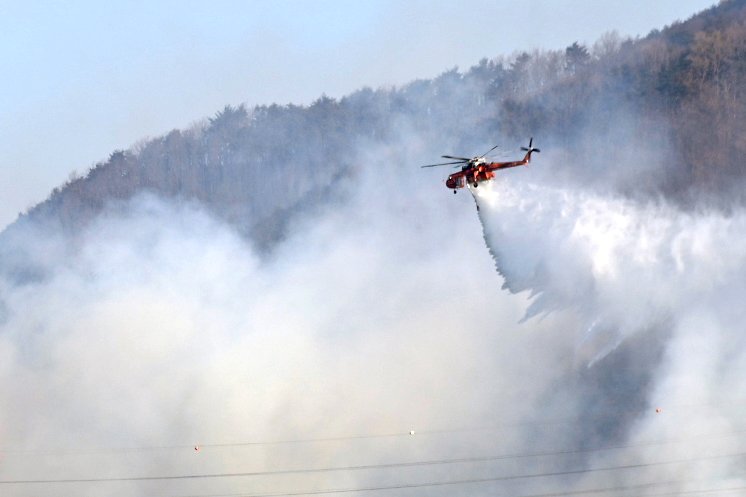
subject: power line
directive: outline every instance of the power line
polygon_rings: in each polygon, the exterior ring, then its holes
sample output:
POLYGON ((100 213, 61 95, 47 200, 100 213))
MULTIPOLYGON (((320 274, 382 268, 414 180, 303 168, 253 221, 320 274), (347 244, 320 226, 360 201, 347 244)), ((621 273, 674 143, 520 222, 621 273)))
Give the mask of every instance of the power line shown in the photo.
MULTIPOLYGON (((120 453, 194 449, 243 447, 258 446, 287 445, 356 440, 389 438, 410 437, 414 435, 413 431, 405 432, 342 436, 295 439, 214 443, 159 445, 132 447, 123 447, 80 449, 40 449, 36 450, 10 449, 0 449, 0 454, 15 455, 63 455, 67 454, 84 455, 90 455, 112 453, 120 453)), ((416 432, 418 435, 436 433, 441 433, 440 430, 416 432)), ((451 430, 448 432, 473 431, 471 428, 462 430, 451 430)))
POLYGON ((705 489, 691 490, 660 493, 651 494, 647 494, 647 497, 666 497, 673 496, 690 495, 694 494, 698 495, 705 494, 720 493, 741 492, 746 489, 746 486, 739 486, 737 487, 713 488, 709 489, 705 489))
MULTIPOLYGON (((217 494, 201 495, 179 496, 180 497, 291 497, 307 495, 333 494, 372 491, 391 490, 458 485, 481 483, 491 483, 499 480, 492 478, 476 478, 468 479, 434 482, 380 486, 315 490, 294 492, 253 494, 242 493, 234 494, 217 494)), ((515 497, 567 497, 575 495, 596 494, 632 490, 636 490, 678 483, 676 482, 668 481, 637 485, 588 489, 524 495, 515 497)))
POLYGON ((143 452, 165 450, 177 450, 192 449, 196 447, 203 448, 221 448, 259 446, 285 445, 354 440, 412 436, 412 432, 402 432, 398 433, 376 434, 296 439, 214 443, 201 443, 189 445, 185 444, 143 446, 137 447, 123 447, 80 449, 50 449, 28 450, 0 449, 0 454, 37 455, 59 455, 70 454, 87 455, 111 453, 143 452))
MULTIPOLYGON (((442 435, 458 433, 474 433, 503 430, 523 426, 531 426, 554 425, 572 423, 579 420, 580 416, 570 416, 562 418, 506 422, 497 425, 468 428, 451 428, 418 430, 373 434, 364 434, 290 439, 243 441, 235 442, 187 444, 157 445, 134 447, 89 448, 73 449, 52 448, 33 450, 0 448, 0 454, 11 455, 88 455, 118 453, 128 453, 193 449, 194 447, 207 448, 220 448, 287 445, 381 439, 390 438, 407 438, 415 434, 420 436, 429 435, 442 435)), ((679 409, 708 408, 728 406, 746 406, 746 399, 736 399, 736 400, 719 404, 708 403, 704 404, 665 404, 667 413, 675 412, 679 409)), ((620 417, 625 414, 636 413, 642 414, 646 410, 638 409, 616 409, 620 417)), ((596 415, 582 418, 586 420, 614 418, 605 412, 600 412, 596 415)), ((607 400, 600 403, 607 407, 615 407, 623 403, 607 400)), ((745 429, 733 433, 744 433, 745 429)))
MULTIPOLYGON (((253 494, 242 493, 232 494, 211 494, 183 496, 178 497, 292 497, 306 495, 314 495, 404 489, 442 486, 493 482, 496 480, 489 478, 473 479, 455 480, 447 482, 432 482, 416 484, 407 484, 386 486, 317 490, 297 492, 253 494)), ((549 493, 531 494, 525 494, 514 497, 566 497, 591 494, 605 494, 616 492, 647 489, 660 486, 682 484, 686 481, 663 481, 653 483, 623 486, 563 491, 554 491, 549 493)), ((728 487, 681 491, 667 491, 663 493, 647 493, 646 497, 663 497, 698 494, 726 493, 744 491, 746 486, 728 487)))
MULTIPOLYGON (((372 439, 395 438, 409 438, 421 436, 496 431, 512 426, 538 424, 558 424, 566 421, 551 421, 508 424, 497 427, 438 429, 373 434, 276 440, 211 443, 160 445, 134 447, 77 449, 43 449, 35 450, 13 449, 0 449, 0 454, 7 455, 91 455, 115 453, 131 453, 157 451, 205 449, 234 448, 258 446, 289 445, 299 445, 312 443, 337 442, 372 439)), ((735 435, 746 433, 746 428, 714 434, 702 434, 684 438, 645 442, 637 444, 603 447, 581 450, 582 452, 628 448, 650 445, 662 445, 682 442, 695 438, 723 438, 735 435)), ((560 451, 555 454, 573 453, 577 451, 560 451)))
MULTIPOLYGON (((88 478, 68 479, 5 480, 0 480, 0 485, 23 484, 51 484, 144 481, 186 480, 227 478, 319 473, 343 471, 354 471, 435 465, 451 464, 488 461, 494 459, 487 457, 466 458, 377 464, 369 465, 292 469, 261 471, 181 475, 88 478)), ((519 475, 511 475, 487 478, 483 481, 502 481, 544 477, 563 476, 585 473, 634 469, 649 467, 740 457, 746 456, 746 451, 740 453, 706 456, 684 459, 593 468, 587 468, 554 472, 534 473, 519 475)), ((505 456, 495 456, 501 458, 505 456)))

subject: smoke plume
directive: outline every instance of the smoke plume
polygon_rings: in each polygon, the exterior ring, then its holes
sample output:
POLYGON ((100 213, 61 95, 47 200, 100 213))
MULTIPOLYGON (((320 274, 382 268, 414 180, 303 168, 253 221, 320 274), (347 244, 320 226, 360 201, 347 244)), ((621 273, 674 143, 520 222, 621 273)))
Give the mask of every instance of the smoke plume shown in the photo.
MULTIPOLYGON (((413 167, 444 153, 466 153, 432 143, 453 130, 425 135, 403 121, 387 145, 360 143, 350 163, 365 164, 339 182, 346 193, 303 216, 292 216, 284 236, 271 251, 259 251, 233 227, 197 205, 143 194, 103 212, 80 233, 71 236, 39 226, 20 227, 6 237, 4 265, 17 269, 0 277, 0 493, 10 496, 286 495, 330 490, 393 489, 414 495, 530 495, 624 488, 638 496, 744 486, 738 459, 746 357, 742 329, 746 274, 746 212, 686 211, 662 201, 624 197, 596 179, 551 181, 558 164, 548 147, 529 170, 510 170, 476 189, 477 215, 469 195, 453 195, 440 184, 442 172, 413 167)), ((492 144, 476 134, 459 140, 486 151, 492 144)), ((636 176, 626 170, 613 172, 611 181, 627 186, 636 176)), ((658 149, 648 149, 650 164, 659 163, 658 149)), ((263 194, 288 186, 273 180, 263 194)))

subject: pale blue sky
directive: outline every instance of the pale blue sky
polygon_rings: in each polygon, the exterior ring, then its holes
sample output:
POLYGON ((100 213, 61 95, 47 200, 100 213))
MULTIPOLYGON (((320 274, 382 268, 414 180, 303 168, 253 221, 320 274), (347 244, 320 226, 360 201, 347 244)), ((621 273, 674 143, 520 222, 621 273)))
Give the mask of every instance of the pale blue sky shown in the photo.
POLYGON ((226 104, 309 103, 323 93, 336 98, 362 87, 397 86, 417 78, 429 78, 455 66, 466 69, 482 58, 537 48, 563 48, 577 40, 591 45, 602 33, 616 29, 621 35, 642 35, 713 5, 715 0, 629 0, 622 2, 567 0, 514 0, 402 1, 385 0, 253 1, 29 1, 0 0, 0 229, 14 220, 18 212, 42 200, 74 170, 81 173, 115 149, 128 147, 143 137, 159 135, 215 113, 226 104))

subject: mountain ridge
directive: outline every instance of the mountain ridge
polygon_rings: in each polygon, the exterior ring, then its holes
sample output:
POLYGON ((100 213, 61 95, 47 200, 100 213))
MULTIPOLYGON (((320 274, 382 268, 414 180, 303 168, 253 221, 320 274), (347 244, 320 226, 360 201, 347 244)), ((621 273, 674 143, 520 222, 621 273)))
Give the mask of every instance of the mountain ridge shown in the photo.
POLYGON ((12 231, 15 224, 44 221, 72 234, 80 230, 112 200, 125 200, 144 190, 166 197, 198 201, 266 250, 283 237, 283 224, 290 216, 344 195, 344 182, 363 166, 349 162, 361 142, 382 144, 391 138, 396 121, 404 120, 412 124, 431 148, 468 149, 499 136, 522 141, 529 136, 541 136, 542 146, 562 149, 563 168, 557 176, 577 176, 591 184, 607 181, 606 173, 576 166, 577 157, 592 153, 599 143, 589 144, 587 136, 604 129, 594 140, 605 143, 610 163, 625 162, 624 141, 637 142, 649 138, 671 146, 670 165, 617 181, 614 188, 625 194, 658 195, 691 203, 702 197, 726 197, 727 203, 744 201, 740 188, 746 169, 739 159, 746 150, 746 135, 736 126, 746 115, 742 90, 746 83, 746 21, 746 0, 728 0, 640 39, 622 39, 612 32, 601 38, 591 50, 576 42, 562 51, 522 52, 511 58, 484 59, 464 73, 452 68, 431 80, 417 80, 398 88, 374 90, 366 87, 338 100, 323 96, 308 106, 287 105, 227 106, 203 123, 185 130, 173 130, 130 149, 116 151, 81 177, 73 177, 45 200, 22 214, 6 231, 12 231), (283 184, 283 195, 276 195, 264 185, 283 184), (634 132, 619 133, 621 127, 637 128, 634 132), (630 114, 632 123, 618 124, 630 114))

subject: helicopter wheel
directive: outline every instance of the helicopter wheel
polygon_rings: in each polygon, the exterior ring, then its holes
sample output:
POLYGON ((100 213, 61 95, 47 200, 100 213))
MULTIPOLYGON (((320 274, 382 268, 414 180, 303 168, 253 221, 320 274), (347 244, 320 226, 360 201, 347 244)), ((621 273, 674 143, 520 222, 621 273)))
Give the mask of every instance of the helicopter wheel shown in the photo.
POLYGON ((473 185, 476 189, 478 186, 478 182, 474 182, 473 185))
POLYGON ((457 192, 457 190, 454 189, 453 192, 455 195, 457 192))

